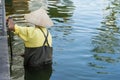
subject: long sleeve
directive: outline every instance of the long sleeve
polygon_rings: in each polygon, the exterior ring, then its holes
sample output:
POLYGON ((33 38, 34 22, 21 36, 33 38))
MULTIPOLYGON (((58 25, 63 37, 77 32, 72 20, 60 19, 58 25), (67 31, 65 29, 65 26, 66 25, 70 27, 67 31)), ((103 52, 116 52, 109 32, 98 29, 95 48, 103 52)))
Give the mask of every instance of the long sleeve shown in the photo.
POLYGON ((18 26, 16 23, 15 26, 15 32, 13 32, 25 41, 28 41, 28 35, 27 37, 28 33, 28 27, 26 27, 18 26))

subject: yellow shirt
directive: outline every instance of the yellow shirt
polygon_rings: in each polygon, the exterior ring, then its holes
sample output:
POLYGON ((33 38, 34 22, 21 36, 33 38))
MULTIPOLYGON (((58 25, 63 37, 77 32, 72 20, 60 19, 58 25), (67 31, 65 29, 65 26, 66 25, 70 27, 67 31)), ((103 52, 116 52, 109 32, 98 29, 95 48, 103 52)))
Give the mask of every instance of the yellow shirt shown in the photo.
MULTIPOLYGON (((36 27, 23 27, 16 25, 15 26, 15 34, 16 34, 21 38, 22 38, 25 44, 25 47, 38 47, 42 46, 45 40, 45 39, 44 35, 40 29, 36 27)), ((49 32, 48 38, 48 42, 51 47, 52 45, 52 38, 50 33, 49 32)), ((44 32, 46 35, 47 33, 47 29, 42 27, 41 28, 44 32)))

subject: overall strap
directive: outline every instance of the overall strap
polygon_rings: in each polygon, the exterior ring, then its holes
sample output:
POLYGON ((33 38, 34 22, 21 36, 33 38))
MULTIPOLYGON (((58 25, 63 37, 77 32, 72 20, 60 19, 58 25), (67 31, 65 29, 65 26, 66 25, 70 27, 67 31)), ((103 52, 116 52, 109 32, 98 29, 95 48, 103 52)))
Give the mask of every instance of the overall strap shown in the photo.
POLYGON ((47 45, 50 46, 48 42, 48 38, 47 40, 49 33, 47 29, 47 37, 44 32, 41 28, 39 28, 42 32, 44 34, 45 40, 43 44, 44 47, 46 42, 47 42, 47 45))

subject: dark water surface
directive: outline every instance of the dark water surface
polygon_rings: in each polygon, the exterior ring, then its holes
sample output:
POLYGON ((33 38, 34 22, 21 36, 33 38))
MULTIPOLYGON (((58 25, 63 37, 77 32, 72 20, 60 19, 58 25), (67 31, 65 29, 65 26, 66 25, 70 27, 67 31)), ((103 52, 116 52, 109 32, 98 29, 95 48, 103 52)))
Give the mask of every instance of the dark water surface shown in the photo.
MULTIPOLYGON (((48 5, 48 11, 50 16, 53 20, 55 24, 51 29, 49 29, 53 36, 53 45, 54 49, 53 60, 53 69, 52 73, 51 78, 50 80, 119 80, 120 78, 120 0, 49 0, 47 1, 48 5)), ((42 6, 46 7, 45 1, 41 2, 39 2, 43 0, 13 0, 13 4, 11 5, 7 5, 6 7, 7 11, 7 15, 12 15, 14 19, 18 24, 23 25, 29 25, 25 21, 23 17, 24 14, 36 9, 42 6)), ((23 60, 19 55, 24 52, 24 48, 22 42, 18 37, 14 36, 13 46, 14 52, 14 60, 12 74, 12 79, 15 80, 23 80, 23 76, 24 72, 22 64, 23 60)))

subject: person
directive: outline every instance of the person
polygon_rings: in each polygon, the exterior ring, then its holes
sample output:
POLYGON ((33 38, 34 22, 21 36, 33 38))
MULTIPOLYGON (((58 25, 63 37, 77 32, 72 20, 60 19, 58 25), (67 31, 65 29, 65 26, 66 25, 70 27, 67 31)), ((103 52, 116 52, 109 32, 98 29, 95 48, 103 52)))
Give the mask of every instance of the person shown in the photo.
POLYGON ((38 72, 40 77, 40 74, 44 75, 43 74, 43 73, 46 74, 48 73, 48 77, 46 77, 46 79, 43 80, 49 80, 48 78, 50 77, 52 71, 50 70, 52 70, 51 65, 52 67, 52 49, 53 51, 52 44, 52 36, 48 30, 47 28, 53 26, 53 23, 49 16, 47 15, 47 11, 41 8, 39 9, 28 14, 24 14, 26 15, 24 16, 27 22, 31 23, 35 25, 35 27, 26 27, 20 26, 14 23, 13 19, 12 18, 8 18, 7 20, 9 29, 15 33, 17 35, 23 40, 25 45, 24 62, 25 76, 25 80, 42 80, 44 79, 38 79, 42 77, 36 78, 38 72), (33 75, 33 76, 31 79, 30 76, 31 76, 33 75))

